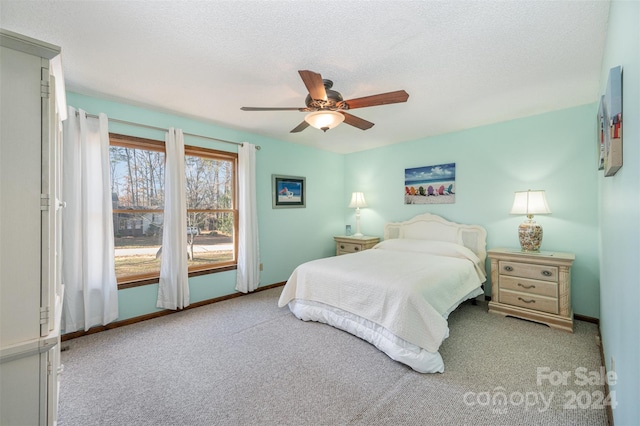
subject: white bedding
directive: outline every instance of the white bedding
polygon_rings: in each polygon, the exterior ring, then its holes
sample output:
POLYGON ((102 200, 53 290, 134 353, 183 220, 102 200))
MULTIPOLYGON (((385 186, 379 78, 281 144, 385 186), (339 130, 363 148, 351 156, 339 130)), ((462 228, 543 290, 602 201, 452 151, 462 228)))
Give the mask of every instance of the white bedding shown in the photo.
POLYGON ((278 303, 281 308, 288 304, 293 313, 301 319, 324 322, 347 331, 372 343, 392 358, 404 363, 421 372, 443 371, 442 361, 437 351, 448 334, 447 316, 462 301, 482 294, 481 285, 485 278, 479 259, 470 250, 456 244, 400 239, 385 241, 373 249, 357 253, 311 261, 301 265, 295 269, 284 288, 278 303))

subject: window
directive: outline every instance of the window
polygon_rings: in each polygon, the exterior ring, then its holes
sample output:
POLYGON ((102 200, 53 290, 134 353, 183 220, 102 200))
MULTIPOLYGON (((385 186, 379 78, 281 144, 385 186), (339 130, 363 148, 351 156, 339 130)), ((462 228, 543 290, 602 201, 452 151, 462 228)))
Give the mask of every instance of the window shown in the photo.
POLYGON ((237 156, 194 147, 185 147, 186 198, 187 204, 187 235, 189 266, 190 271, 211 269, 212 265, 221 264, 235 264, 236 260, 235 256, 234 237, 237 233, 237 213, 234 208, 235 200, 235 184, 236 180, 235 167, 237 156))
MULTIPOLYGON (((164 165, 165 161, 164 142, 114 134, 110 134, 111 188, 112 194, 116 274, 119 284, 134 285, 158 281, 162 251, 163 211, 164 207, 164 165)), ((185 146, 185 161, 187 213, 187 248, 188 262, 190 275, 234 268, 236 264, 237 211, 235 205, 235 191, 237 154, 189 146, 185 146)))

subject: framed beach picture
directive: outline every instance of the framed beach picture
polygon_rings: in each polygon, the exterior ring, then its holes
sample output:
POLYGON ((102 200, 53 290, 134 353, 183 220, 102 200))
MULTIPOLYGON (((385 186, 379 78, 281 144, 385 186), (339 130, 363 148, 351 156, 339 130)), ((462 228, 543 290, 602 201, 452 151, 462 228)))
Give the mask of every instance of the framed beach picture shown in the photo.
POLYGON ((604 120, 604 176, 606 177, 615 175, 617 171, 621 168, 623 163, 622 140, 623 127, 622 110, 622 68, 618 66, 610 69, 607 85, 606 92, 604 96, 604 106, 603 110, 604 120))
POLYGON ((306 179, 304 177, 277 175, 273 174, 272 177, 272 208, 305 208, 305 203, 306 179))
POLYGON ((404 194, 405 204, 444 204, 455 203, 455 163, 444 164, 405 169, 405 177, 404 194))

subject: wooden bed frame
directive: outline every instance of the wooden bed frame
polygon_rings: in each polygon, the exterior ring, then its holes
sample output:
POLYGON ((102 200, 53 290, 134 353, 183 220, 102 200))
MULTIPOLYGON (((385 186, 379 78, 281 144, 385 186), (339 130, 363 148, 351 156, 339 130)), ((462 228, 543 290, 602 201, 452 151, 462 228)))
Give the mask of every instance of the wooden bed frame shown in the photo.
POLYGON ((486 275, 485 262, 487 254, 486 249, 486 240, 487 234, 485 229, 479 225, 470 225, 460 224, 446 220, 440 216, 429 213, 425 213, 403 222, 393 222, 385 224, 384 231, 384 240, 401 238, 430 240, 456 243, 465 246, 475 253, 481 261, 481 266, 486 275))

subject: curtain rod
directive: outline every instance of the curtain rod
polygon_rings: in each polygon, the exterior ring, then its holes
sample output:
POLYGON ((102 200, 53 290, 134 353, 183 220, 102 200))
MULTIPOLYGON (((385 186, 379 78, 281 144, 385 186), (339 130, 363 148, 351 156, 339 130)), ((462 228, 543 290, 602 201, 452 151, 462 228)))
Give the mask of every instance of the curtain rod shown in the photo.
MULTIPOLYGON (((163 131, 168 131, 168 129, 155 126, 137 123, 127 121, 108 117, 108 120, 111 121, 123 124, 130 125, 163 131)), ((227 143, 237 145, 242 145, 242 142, 237 142, 220 139, 207 136, 183 132, 184 135, 206 139, 219 142, 227 143)), ((98 118, 100 117, 94 114, 86 113, 87 117, 98 118)), ((262 148, 258 145, 255 145, 256 150, 260 150, 262 148)), ((76 115, 80 114, 76 110, 76 115)))

